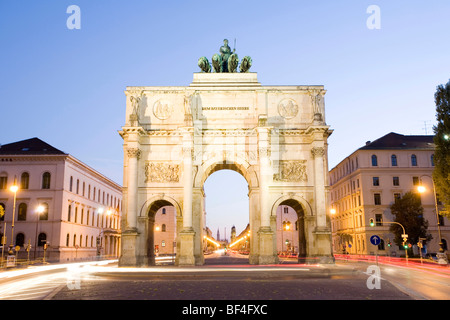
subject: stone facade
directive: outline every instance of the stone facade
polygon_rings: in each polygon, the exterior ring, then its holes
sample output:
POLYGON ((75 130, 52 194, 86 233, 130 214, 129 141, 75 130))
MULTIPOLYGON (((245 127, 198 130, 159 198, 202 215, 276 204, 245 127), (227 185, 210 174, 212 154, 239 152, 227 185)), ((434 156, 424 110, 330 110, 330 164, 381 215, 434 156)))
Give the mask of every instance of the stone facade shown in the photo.
POLYGON ((203 183, 216 170, 229 169, 239 172, 247 181, 249 188, 249 202, 251 241, 250 264, 269 264, 277 262, 276 213, 278 206, 285 204, 295 209, 301 221, 300 226, 304 256, 316 257, 323 262, 332 262, 330 221, 327 216, 328 189, 327 139, 332 132, 325 121, 323 86, 263 86, 258 82, 256 73, 195 73, 193 81, 188 87, 127 87, 125 92, 127 105, 125 124, 120 132, 124 142, 124 205, 121 266, 144 266, 153 264, 153 218, 156 211, 164 206, 174 206, 177 216, 177 251, 176 264, 181 265, 200 265, 204 263, 202 241, 205 228, 203 183))

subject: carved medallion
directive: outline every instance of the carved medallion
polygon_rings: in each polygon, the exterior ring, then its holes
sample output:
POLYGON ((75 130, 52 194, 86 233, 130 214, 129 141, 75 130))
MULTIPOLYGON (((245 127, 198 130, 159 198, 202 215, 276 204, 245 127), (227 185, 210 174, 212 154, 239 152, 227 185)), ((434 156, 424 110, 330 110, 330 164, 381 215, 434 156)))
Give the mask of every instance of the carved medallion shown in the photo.
POLYGON ((146 163, 145 170, 146 182, 179 182, 179 172, 180 170, 179 165, 166 163, 158 163, 150 162, 146 163))
POLYGON ((281 160, 279 166, 279 173, 273 175, 274 181, 297 182, 303 181, 307 182, 306 164, 306 160, 290 161, 285 161, 281 160))
POLYGON ((156 117, 161 120, 165 120, 169 118, 172 115, 173 111, 173 106, 168 102, 163 100, 160 100, 156 101, 153 107, 153 112, 155 116, 156 117))
POLYGON ((298 112, 298 108, 299 109, 297 104, 294 100, 290 99, 283 99, 278 105, 278 111, 281 116, 286 119, 291 119, 297 116, 298 112))

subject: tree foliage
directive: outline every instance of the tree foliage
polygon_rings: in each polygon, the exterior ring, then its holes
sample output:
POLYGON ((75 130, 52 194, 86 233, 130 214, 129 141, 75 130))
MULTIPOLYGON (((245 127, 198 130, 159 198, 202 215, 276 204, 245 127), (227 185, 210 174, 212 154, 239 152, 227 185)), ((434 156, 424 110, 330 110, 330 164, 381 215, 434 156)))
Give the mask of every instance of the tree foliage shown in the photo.
MULTIPOLYGON (((413 192, 409 192, 390 206, 391 213, 395 216, 394 221, 400 223, 405 229, 406 234, 408 234, 408 243, 415 244, 419 242, 419 238, 424 238, 431 239, 431 235, 427 234, 428 222, 424 219, 423 214, 424 210, 421 204, 421 199, 419 195, 413 192)), ((398 224, 391 224, 390 231, 395 235, 394 241, 398 246, 402 245, 403 241, 401 234, 403 233, 403 229, 398 224)))
POLYGON ((435 167, 433 172, 433 176, 435 183, 436 192, 438 195, 439 199, 444 205, 444 210, 441 210, 439 213, 450 218, 450 81, 445 85, 439 85, 435 93, 436 115, 437 124, 433 128, 435 135, 434 139, 435 147, 434 161, 435 167))

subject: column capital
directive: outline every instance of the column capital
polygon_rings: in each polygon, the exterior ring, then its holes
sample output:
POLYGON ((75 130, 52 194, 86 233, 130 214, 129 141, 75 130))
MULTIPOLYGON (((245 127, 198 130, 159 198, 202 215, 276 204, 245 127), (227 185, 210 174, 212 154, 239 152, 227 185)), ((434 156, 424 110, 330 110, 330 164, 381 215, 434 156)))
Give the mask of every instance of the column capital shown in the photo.
POLYGON ((325 153, 325 148, 323 147, 313 147, 311 150, 311 152, 314 158, 315 157, 323 157, 325 153))
POLYGON ((126 149, 128 157, 131 158, 135 158, 139 159, 141 155, 141 150, 138 148, 128 148, 126 149))

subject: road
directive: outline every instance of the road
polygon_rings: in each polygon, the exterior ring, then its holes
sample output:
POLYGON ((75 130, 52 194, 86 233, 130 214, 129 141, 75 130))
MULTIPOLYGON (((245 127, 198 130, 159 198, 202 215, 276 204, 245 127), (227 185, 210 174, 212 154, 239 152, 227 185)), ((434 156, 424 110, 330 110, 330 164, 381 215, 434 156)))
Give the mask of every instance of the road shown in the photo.
MULTIPOLYGON (((417 261, 407 263, 402 259, 382 259, 378 265, 380 268, 380 274, 381 278, 389 282, 416 300, 450 300, 450 266, 442 266, 434 264, 424 263, 422 264, 417 261)), ((336 259, 336 266, 343 266, 352 267, 362 272, 367 269, 367 265, 376 265, 376 261, 364 261, 356 260, 336 259)))
POLYGON ((450 275, 447 268, 436 269, 429 266, 418 267, 384 264, 379 264, 380 275, 379 288, 369 288, 368 284, 372 274, 367 272, 369 266, 377 265, 372 262, 337 260, 335 265, 299 265, 287 260, 278 265, 264 266, 249 265, 246 257, 231 253, 227 255, 218 253, 208 256, 204 266, 193 267, 158 266, 147 268, 118 268, 116 264, 100 265, 93 263, 46 266, 14 271, 7 271, 0 273, 0 300, 183 300, 196 301, 217 300, 226 301, 287 300, 291 301, 306 300, 428 300, 450 300, 450 275))

